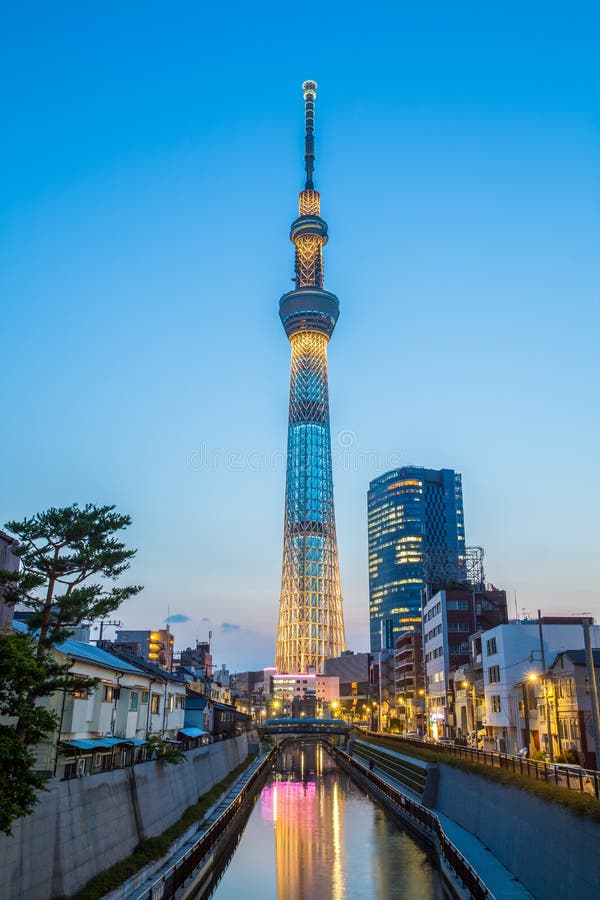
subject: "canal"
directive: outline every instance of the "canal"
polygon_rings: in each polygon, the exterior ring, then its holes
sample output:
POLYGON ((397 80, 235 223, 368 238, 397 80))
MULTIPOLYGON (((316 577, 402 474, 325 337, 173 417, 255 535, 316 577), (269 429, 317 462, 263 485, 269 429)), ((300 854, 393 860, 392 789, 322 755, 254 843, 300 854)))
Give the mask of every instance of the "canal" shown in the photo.
POLYGON ((292 745, 282 752, 253 809, 234 855, 211 896, 217 900, 358 900, 405 897, 414 900, 442 900, 443 895, 438 874, 423 846, 366 795, 332 759, 322 745, 308 742, 292 745))

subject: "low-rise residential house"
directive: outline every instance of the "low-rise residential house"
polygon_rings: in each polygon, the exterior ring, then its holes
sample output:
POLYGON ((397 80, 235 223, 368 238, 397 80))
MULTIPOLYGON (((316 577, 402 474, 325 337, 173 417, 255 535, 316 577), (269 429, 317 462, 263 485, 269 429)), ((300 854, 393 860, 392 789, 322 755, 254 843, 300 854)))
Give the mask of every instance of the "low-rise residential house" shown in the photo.
MULTIPOLYGON (((166 673, 152 670, 101 648, 69 638, 52 649, 58 661, 68 663, 70 673, 77 677, 77 682, 72 692, 60 691, 42 701, 57 714, 59 729, 37 747, 37 765, 40 770, 58 777, 79 776, 109 768, 131 764, 139 759, 150 734, 177 741, 179 731, 184 723, 185 685, 166 673)), ((15 620, 13 628, 26 633, 27 626, 15 620)))
POLYGON ((229 686, 225 686, 212 679, 207 680, 205 689, 206 695, 210 697, 213 701, 227 704, 230 700, 231 694, 229 686))
POLYGON ((215 738, 220 739, 236 736, 236 711, 234 706, 213 701, 213 731, 215 738))
POLYGON ((188 690, 185 703, 184 728, 189 729, 195 729, 202 732, 207 735, 212 735, 214 730, 213 704, 208 698, 197 693, 198 692, 188 690))
POLYGON ((137 658, 130 657, 126 654, 116 651, 112 654, 122 662, 129 662, 136 668, 145 673, 150 682, 149 693, 149 707, 146 728, 147 735, 154 735, 171 740, 177 740, 177 735, 184 724, 186 689, 186 684, 183 679, 160 668, 156 665, 137 658))
MULTIPOLYGON (((547 724, 549 719, 555 755, 571 753, 579 764, 587 768, 598 769, 600 762, 595 744, 592 716, 592 694, 590 688, 590 676, 584 649, 570 649, 558 653, 545 676, 541 680, 538 700, 542 722, 542 730, 547 732, 547 724), (549 705, 548 712, 544 707, 545 702, 549 705)), ((600 690, 600 649, 593 649, 593 656, 595 678, 600 690)))

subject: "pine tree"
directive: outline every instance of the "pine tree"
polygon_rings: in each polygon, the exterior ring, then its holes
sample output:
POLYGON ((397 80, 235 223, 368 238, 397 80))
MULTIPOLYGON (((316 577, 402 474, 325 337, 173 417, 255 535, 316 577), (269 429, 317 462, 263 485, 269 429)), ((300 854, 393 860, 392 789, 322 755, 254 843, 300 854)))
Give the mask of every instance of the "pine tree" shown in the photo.
POLYGON ((8 724, 0 724, 0 830, 10 833, 11 821, 32 811, 37 799, 37 789, 43 788, 43 777, 35 771, 32 750, 44 735, 56 728, 56 718, 51 711, 39 705, 39 701, 59 690, 72 690, 75 680, 51 653, 52 648, 70 635, 78 625, 105 616, 118 608, 123 601, 137 594, 142 588, 136 585, 120 587, 113 584, 127 569, 136 551, 129 549, 114 535, 131 524, 131 517, 114 512, 115 506, 73 506, 47 510, 21 522, 11 521, 5 526, 20 542, 14 552, 21 558, 20 572, 0 571, 0 591, 5 602, 22 606, 29 610, 28 634, 0 633, 0 715, 9 717, 8 724))

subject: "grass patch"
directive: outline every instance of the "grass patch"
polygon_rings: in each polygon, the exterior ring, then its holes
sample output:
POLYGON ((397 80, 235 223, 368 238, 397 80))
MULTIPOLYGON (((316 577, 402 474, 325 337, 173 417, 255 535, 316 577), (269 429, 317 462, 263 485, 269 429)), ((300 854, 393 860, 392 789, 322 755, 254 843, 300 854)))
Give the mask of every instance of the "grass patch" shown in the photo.
MULTIPOLYGON (((179 820, 158 836, 147 839, 138 845, 132 854, 97 875, 75 894, 69 896, 69 900, 99 900, 107 893, 116 888, 147 865, 159 859, 167 854, 172 844, 190 827, 201 820, 207 811, 239 776, 256 759, 256 754, 249 754, 245 761, 233 770, 221 781, 216 784, 194 804, 187 809, 179 820)), ((66 900, 66 897, 55 897, 54 900, 66 900)))
POLYGON ((574 815, 600 823, 600 800, 586 793, 580 793, 558 785, 548 783, 503 769, 478 764, 432 748, 421 748, 382 736, 375 738, 364 735, 361 739, 431 763, 443 763, 471 774, 475 774, 489 781, 520 789, 544 801, 562 806, 574 815))

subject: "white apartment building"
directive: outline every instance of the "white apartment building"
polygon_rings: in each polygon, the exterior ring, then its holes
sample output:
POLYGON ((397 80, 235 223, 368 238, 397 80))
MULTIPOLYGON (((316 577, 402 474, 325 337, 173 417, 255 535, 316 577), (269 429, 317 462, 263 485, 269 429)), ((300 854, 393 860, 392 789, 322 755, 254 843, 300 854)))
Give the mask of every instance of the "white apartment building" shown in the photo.
MULTIPOLYGON (((537 621, 525 620, 497 626, 480 634, 485 706, 482 723, 486 730, 483 747, 513 754, 528 744, 530 752, 547 749, 546 728, 539 711, 541 676, 543 675, 539 627, 537 621)), ((552 665, 558 653, 562 650, 584 648, 583 628, 579 620, 566 622, 564 618, 553 624, 551 616, 542 619, 543 644, 546 668, 552 665)), ((592 647, 600 648, 600 626, 594 625, 590 628, 592 647)))

